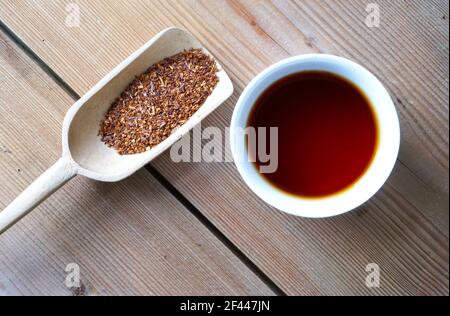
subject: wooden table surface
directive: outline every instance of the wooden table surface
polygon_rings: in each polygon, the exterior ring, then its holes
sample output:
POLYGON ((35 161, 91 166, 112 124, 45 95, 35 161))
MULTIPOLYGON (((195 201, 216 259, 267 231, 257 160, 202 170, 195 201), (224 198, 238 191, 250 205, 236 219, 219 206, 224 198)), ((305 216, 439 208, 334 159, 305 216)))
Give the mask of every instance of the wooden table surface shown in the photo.
POLYGON ((334 218, 317 220, 294 217, 275 210, 256 197, 246 186, 232 163, 173 163, 167 152, 127 180, 110 184, 77 177, 0 237, 0 294, 99 295, 159 294, 288 295, 449 295, 449 14, 449 1, 375 1, 380 10, 380 27, 367 27, 366 22, 369 0, 305 1, 274 0, 184 1, 0 0, 0 208, 4 207, 42 172, 56 161, 61 151, 61 125, 66 111, 74 102, 116 65, 162 29, 171 26, 182 27, 196 36, 217 58, 229 74, 236 88, 232 97, 204 121, 202 126, 228 127, 234 106, 244 87, 262 69, 286 57, 306 53, 329 53, 349 58, 362 64, 378 76, 390 91, 399 113, 402 139, 399 157, 393 173, 382 190, 356 211, 334 218), (66 287, 66 266, 71 263, 79 264, 82 286, 78 289, 66 287), (365 282, 368 263, 376 263, 380 269, 380 287, 368 287, 365 282), (71 19, 74 8, 79 10, 80 24, 74 27, 71 19))

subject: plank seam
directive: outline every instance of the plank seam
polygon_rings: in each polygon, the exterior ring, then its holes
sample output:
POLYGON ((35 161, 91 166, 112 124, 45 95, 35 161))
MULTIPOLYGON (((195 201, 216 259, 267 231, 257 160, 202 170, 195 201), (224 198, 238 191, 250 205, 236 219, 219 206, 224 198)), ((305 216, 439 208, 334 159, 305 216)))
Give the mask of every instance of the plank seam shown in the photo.
POLYGON ((287 295, 284 291, 247 256, 223 233, 178 190, 154 167, 150 164, 145 167, 168 191, 172 193, 177 200, 186 208, 204 225, 226 246, 253 272, 278 296, 283 296, 287 295))
POLYGON ((3 31, 27 56, 32 60, 60 87, 75 101, 80 99, 80 95, 76 91, 71 88, 69 84, 65 81, 54 71, 28 46, 1 20, 0 21, 0 31, 3 31))

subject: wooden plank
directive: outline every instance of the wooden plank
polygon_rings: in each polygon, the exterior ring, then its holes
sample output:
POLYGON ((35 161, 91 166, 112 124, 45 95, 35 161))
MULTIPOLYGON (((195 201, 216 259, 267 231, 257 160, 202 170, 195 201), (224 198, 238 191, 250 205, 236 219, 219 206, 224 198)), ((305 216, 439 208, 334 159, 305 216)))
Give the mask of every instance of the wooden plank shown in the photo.
MULTIPOLYGON (((145 169, 126 180, 112 184, 96 182, 80 177, 73 180, 7 232, 0 236, 0 295, 22 294, 51 295, 83 294, 87 295, 188 294, 261 295, 273 293, 255 274, 157 181, 145 169), (66 265, 73 262, 80 266, 82 289, 72 291, 65 285, 66 265)), ((1 32, 0 34, 0 184, 0 207, 2 208, 33 180, 60 156, 60 129, 64 114, 73 101, 58 85, 1 32)))
POLYGON ((290 55, 314 52, 332 53, 351 58, 363 64, 381 78, 396 99, 402 127, 402 143, 399 162, 384 189, 356 212, 336 218, 320 220, 301 219, 280 213, 261 202, 246 188, 231 163, 209 164, 203 163, 173 164, 167 154, 155 161, 154 166, 215 225, 284 290, 290 294, 448 294, 448 1, 408 2, 377 1, 381 9, 381 28, 371 29, 364 25, 366 1, 150 1, 125 3, 111 0, 107 7, 96 1, 77 1, 81 11, 81 27, 69 28, 64 26, 66 2, 50 3, 46 2, 20 3, 2 0, 5 5, 0 7, 0 18, 77 92, 82 94, 116 64, 162 28, 173 25, 184 27, 197 36, 220 61, 235 83, 235 93, 229 101, 205 121, 203 125, 223 127, 229 124, 233 106, 243 88, 254 75, 270 64, 290 55), (378 263, 382 271, 382 287, 368 289, 364 283, 366 265, 371 262, 378 263))

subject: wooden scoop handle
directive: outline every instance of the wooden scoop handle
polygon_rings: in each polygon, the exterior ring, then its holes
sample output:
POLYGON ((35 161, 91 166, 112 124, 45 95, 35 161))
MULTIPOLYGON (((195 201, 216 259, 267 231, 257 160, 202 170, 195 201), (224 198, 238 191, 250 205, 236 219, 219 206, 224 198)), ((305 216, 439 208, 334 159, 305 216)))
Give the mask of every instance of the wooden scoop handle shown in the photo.
POLYGON ((11 203, 0 213, 0 235, 29 212, 69 180, 76 175, 77 172, 76 167, 69 157, 62 157, 52 166, 46 171, 27 188, 11 203))

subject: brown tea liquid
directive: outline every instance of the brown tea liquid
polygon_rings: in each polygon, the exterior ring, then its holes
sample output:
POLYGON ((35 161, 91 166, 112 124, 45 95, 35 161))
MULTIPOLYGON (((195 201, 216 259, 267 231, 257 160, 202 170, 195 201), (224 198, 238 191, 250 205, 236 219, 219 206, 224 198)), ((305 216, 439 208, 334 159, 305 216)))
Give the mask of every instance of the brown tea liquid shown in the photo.
MULTIPOLYGON (((261 173, 271 184, 288 193, 304 197, 316 198, 335 194, 349 187, 359 179, 369 167, 376 152, 378 135, 376 119, 368 99, 355 85, 343 78, 327 72, 307 71, 294 74, 277 81, 264 91, 255 103, 247 125, 254 127, 278 127, 278 169, 273 173, 261 173)), ((255 166, 259 169, 261 162, 256 158, 255 166)), ((266 149, 270 149, 268 137, 266 149)), ((257 144, 247 143, 248 146, 257 144)))

